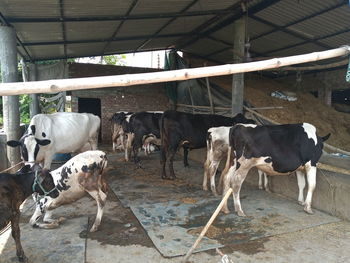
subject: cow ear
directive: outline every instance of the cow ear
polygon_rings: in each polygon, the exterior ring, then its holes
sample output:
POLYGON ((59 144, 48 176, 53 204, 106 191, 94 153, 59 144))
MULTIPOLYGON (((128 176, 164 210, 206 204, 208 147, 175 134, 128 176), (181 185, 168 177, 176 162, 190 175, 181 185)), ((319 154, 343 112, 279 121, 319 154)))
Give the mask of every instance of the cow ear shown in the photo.
POLYGON ((16 147, 21 145, 22 144, 18 141, 12 140, 8 141, 7 140, 7 145, 11 147, 16 147))
POLYGON ((44 146, 45 146, 51 143, 51 141, 47 139, 42 140, 40 139, 35 138, 36 141, 39 145, 44 146))

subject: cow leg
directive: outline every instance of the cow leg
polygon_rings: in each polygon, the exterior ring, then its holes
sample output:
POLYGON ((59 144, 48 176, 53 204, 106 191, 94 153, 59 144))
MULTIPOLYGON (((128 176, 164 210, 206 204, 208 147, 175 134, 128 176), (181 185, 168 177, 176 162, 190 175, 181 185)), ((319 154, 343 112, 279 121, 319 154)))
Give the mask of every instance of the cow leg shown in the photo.
POLYGON ((207 183, 208 179, 209 168, 210 164, 209 153, 207 153, 207 157, 205 162, 204 165, 204 173, 202 186, 204 191, 208 191, 207 183))
POLYGON ((142 136, 138 135, 140 134, 135 134, 134 140, 133 141, 132 146, 134 157, 134 163, 136 164, 140 164, 137 166, 141 167, 140 162, 140 158, 138 156, 138 151, 141 147, 142 149, 142 136))
POLYGON ((20 232, 19 223, 20 215, 19 211, 14 211, 14 213, 12 216, 11 220, 12 236, 15 242, 16 246, 16 254, 20 262, 27 262, 27 258, 24 253, 21 243, 20 238, 20 232))
POLYGON ((134 136, 134 134, 132 133, 128 133, 127 135, 127 139, 125 153, 125 160, 128 161, 130 160, 130 156, 133 142, 134 136))
MULTIPOLYGON (((221 176, 223 184, 223 195, 224 197, 231 186, 231 182, 233 177, 234 177, 236 169, 236 165, 234 165, 230 167, 227 172, 227 174, 225 170, 224 170, 221 176)), ((227 204, 227 200, 226 200, 221 210, 223 212, 226 214, 227 214, 231 211, 228 208, 227 204)))
POLYGON ((317 170, 315 166, 313 166, 306 164, 305 166, 307 178, 308 186, 308 190, 305 202, 304 212, 305 211, 310 214, 313 214, 313 212, 311 208, 312 198, 313 192, 315 188, 316 184, 316 176, 317 170))
POLYGON ((248 170, 246 169, 242 169, 241 167, 236 171, 235 175, 232 180, 233 198, 235 211, 237 212, 238 216, 246 216, 243 211, 241 207, 240 198, 240 193, 241 187, 243 182, 246 177, 248 170))
POLYGON ((306 184, 305 180, 305 176, 303 172, 299 171, 296 171, 297 179, 298 186, 299 190, 298 200, 299 204, 304 206, 305 205, 304 196, 304 189, 306 184))
POLYGON ((166 166, 167 155, 166 153, 168 150, 166 146, 167 145, 161 145, 160 154, 161 173, 161 177, 162 179, 166 179, 167 176, 166 175, 165 165, 166 166))
POLYGON ((93 135, 93 136, 89 138, 89 142, 90 144, 91 150, 97 150, 98 146, 98 131, 97 133, 93 135))
POLYGON ((209 171, 210 185, 212 193, 216 196, 218 195, 216 190, 215 179, 216 172, 218 167, 220 163, 220 159, 219 161, 215 160, 216 161, 212 161, 209 167, 209 171))
POLYGON ((184 167, 188 167, 189 166, 188 159, 188 154, 189 150, 188 147, 183 146, 184 157, 183 161, 184 163, 184 167))
POLYGON ((264 185, 265 191, 270 192, 271 192, 269 188, 268 181, 268 177, 266 173, 263 173, 264 177, 264 185))
POLYGON ((93 225, 90 230, 90 232, 94 232, 97 231, 98 228, 101 222, 101 221, 103 214, 104 209, 107 196, 100 188, 98 191, 88 191, 89 194, 96 200, 98 209, 97 212, 96 218, 93 225))
POLYGON ((174 174, 173 162, 176 152, 176 150, 172 149, 170 149, 169 154, 169 159, 168 157, 169 161, 168 164, 170 177, 166 178, 172 180, 176 179, 175 172, 174 174))
POLYGON ((263 188, 263 172, 262 171, 258 169, 259 182, 258 187, 261 191, 263 188))

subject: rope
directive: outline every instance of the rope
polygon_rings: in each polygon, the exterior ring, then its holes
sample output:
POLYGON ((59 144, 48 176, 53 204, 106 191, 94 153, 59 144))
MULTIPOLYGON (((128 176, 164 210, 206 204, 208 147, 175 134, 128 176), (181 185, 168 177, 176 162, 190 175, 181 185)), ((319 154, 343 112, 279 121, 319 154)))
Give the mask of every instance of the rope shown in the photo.
POLYGON ((25 163, 22 161, 18 163, 0 172, 1 173, 7 172, 8 171, 12 169, 20 164, 25 163))

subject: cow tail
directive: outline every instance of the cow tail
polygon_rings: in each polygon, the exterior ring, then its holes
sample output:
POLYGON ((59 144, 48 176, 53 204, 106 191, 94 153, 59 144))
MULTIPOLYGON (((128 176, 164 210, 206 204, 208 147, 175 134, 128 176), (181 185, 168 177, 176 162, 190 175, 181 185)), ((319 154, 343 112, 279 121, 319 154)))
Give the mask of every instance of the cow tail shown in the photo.
POLYGON ((323 142, 327 140, 328 140, 331 135, 331 133, 327 134, 326 136, 322 137, 321 138, 323 142))

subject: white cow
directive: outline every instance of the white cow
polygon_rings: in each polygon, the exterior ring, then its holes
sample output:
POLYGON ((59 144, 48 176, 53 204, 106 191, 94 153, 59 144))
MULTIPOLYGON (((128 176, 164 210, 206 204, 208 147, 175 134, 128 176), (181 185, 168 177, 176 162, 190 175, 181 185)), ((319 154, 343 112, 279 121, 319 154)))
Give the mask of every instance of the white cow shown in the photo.
POLYGON ((40 114, 36 115, 32 118, 28 129, 19 141, 8 141, 7 144, 12 147, 20 146, 22 158, 25 162, 34 163, 43 163, 44 168, 49 169, 53 158, 54 154, 61 153, 82 152, 86 150, 97 150, 98 136, 100 125, 100 117, 87 113, 57 112, 59 113, 47 114, 40 114))
MULTIPOLYGON (((203 190, 208 191, 207 183, 209 177, 211 190, 216 197, 217 195, 215 181, 215 177, 217 169, 222 159, 226 158, 227 156, 229 145, 229 134, 231 126, 223 126, 219 127, 215 127, 208 129, 206 144, 207 142, 207 157, 204 166, 203 190)), ((259 189, 263 189, 263 184, 262 179, 264 175, 264 189, 269 192, 268 183, 268 179, 266 174, 259 170, 258 169, 259 179, 259 189)), ((222 178, 220 178, 220 185, 222 182, 222 178)), ((225 169, 222 174, 225 174, 225 169)))
POLYGON ((89 232, 95 232, 100 224, 107 196, 108 187, 104 174, 107 163, 107 159, 106 154, 102 151, 86 151, 75 156, 63 165, 60 167, 50 172, 56 187, 55 192, 52 192, 51 197, 47 194, 38 199, 35 212, 34 213, 30 220, 30 225, 42 228, 56 228, 63 219, 61 218, 57 220, 51 218, 53 209, 65 204, 71 203, 79 199, 87 193, 96 200, 98 209, 95 221, 89 232), (44 214, 43 223, 37 222, 44 214))

